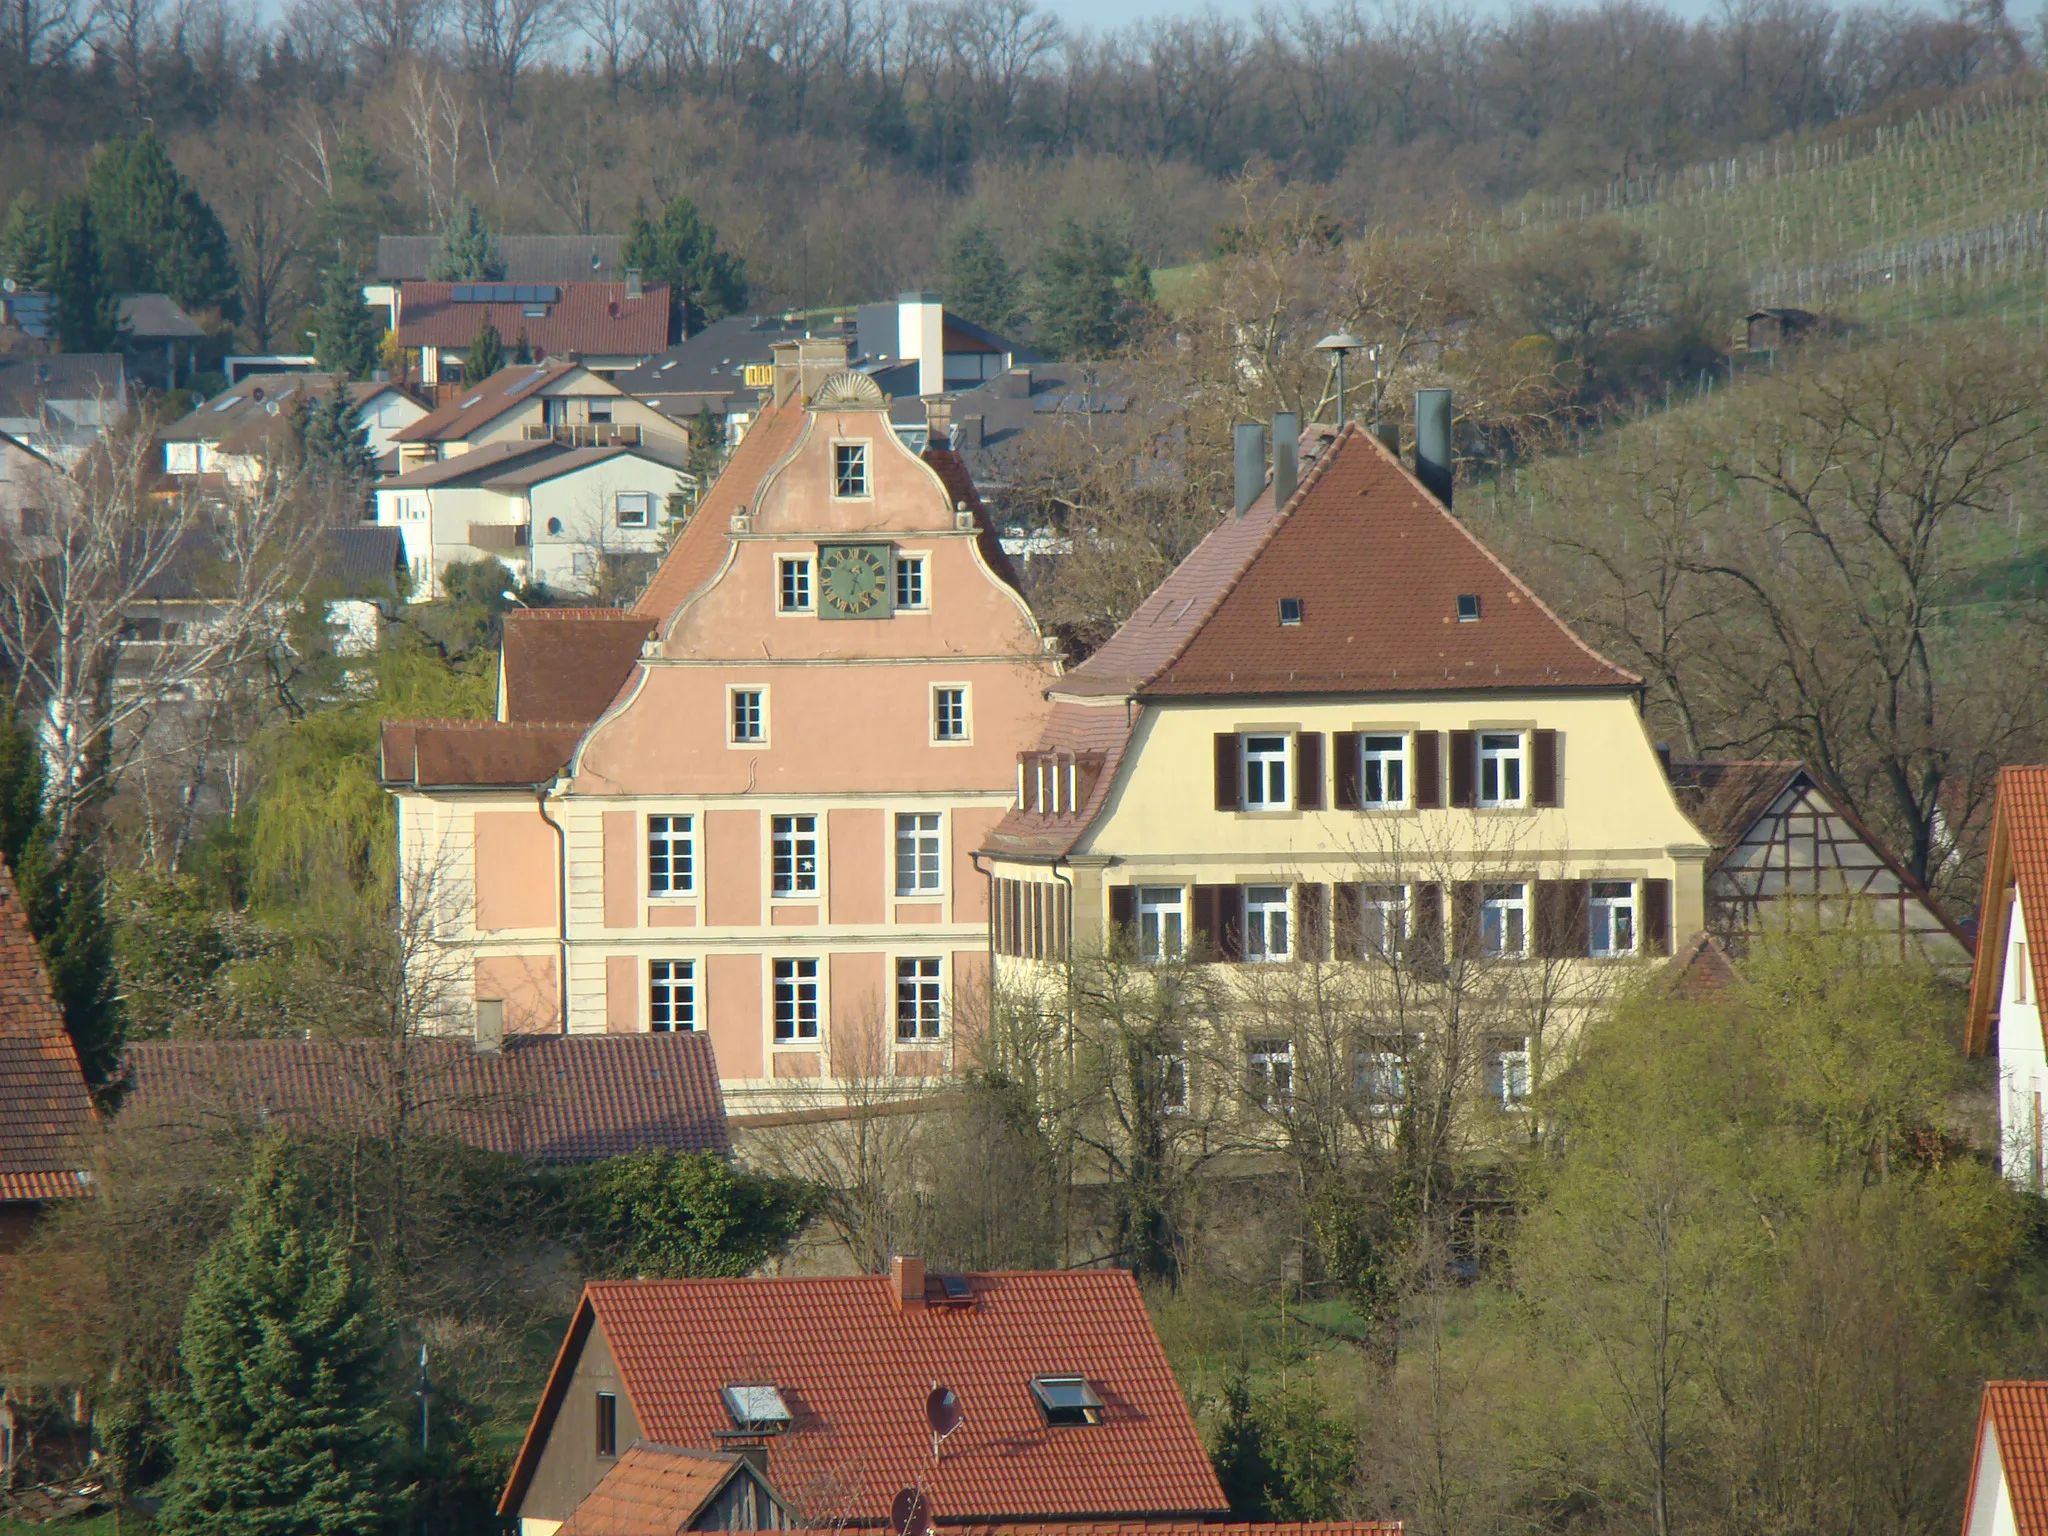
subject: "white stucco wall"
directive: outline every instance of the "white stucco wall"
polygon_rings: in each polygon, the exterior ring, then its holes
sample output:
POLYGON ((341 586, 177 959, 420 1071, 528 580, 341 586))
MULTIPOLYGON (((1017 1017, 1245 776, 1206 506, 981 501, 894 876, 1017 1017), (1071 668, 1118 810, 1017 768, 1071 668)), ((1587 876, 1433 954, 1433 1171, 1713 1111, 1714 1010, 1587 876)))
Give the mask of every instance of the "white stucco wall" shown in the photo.
POLYGON ((1963 1536, 2019 1536, 2012 1501, 2004 1478, 1994 1425, 1987 1422, 1984 1427, 1977 1463, 1973 1475, 1973 1487, 1969 1509, 1969 1516, 1963 1536))
POLYGON ((2001 964, 1998 1024, 2003 1166, 2010 1181, 2028 1188, 2040 1188, 2044 1152, 2036 1153, 2048 1129, 2040 1126, 2040 1118, 2048 1106, 2048 1049, 2044 1049, 2040 1004, 2034 984, 2025 913, 2019 891, 2015 890, 2005 953, 2001 964))

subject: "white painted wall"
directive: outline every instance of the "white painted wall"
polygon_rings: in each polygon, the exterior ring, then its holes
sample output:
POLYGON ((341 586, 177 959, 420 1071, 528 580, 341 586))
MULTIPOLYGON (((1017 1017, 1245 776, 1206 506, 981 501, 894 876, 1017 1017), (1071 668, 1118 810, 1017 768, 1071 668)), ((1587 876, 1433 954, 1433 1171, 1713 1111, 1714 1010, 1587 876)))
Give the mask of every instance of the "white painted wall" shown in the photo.
POLYGON ((2040 1002, 2036 995, 2023 902, 2016 888, 1999 981, 2001 989, 1998 1014, 1999 1058, 2001 1084, 2001 1138, 2004 1169, 2009 1180, 2024 1187, 2038 1188, 2041 1175, 2036 1150, 2048 1130, 2039 1124, 2041 1115, 2048 1110, 2048 1049, 2044 1049, 2040 1002))
POLYGON ((1986 1422, 1974 1474, 1968 1521, 1963 1536, 2019 1536, 2011 1497, 2004 1477, 1994 1424, 1986 1422))
POLYGON ((559 592, 587 592, 590 588, 590 562, 601 553, 656 553, 665 545, 666 502, 678 485, 678 470, 656 461, 627 454, 535 486, 531 490, 532 551, 535 580, 559 592), (648 521, 644 527, 623 526, 617 521, 620 495, 648 497, 648 521))

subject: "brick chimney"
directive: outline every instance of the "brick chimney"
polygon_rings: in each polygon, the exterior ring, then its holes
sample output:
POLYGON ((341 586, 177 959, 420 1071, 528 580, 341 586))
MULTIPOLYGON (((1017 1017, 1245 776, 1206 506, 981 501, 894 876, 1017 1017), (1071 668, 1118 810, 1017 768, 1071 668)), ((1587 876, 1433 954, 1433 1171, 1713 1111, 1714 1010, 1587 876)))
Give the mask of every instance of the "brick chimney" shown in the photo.
POLYGON ((891 1299, 897 1310, 902 1311, 923 1307, 925 1292, 925 1267, 922 1258, 897 1255, 891 1261, 891 1299))

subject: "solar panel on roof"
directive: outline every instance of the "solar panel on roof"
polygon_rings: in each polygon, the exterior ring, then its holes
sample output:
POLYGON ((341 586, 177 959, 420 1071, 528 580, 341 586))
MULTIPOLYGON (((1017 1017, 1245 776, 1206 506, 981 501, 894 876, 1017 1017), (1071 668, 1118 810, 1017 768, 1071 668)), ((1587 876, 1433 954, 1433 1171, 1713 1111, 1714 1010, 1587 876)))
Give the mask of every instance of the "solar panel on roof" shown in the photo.
POLYGON ((474 285, 462 284, 456 284, 451 289, 451 302, 458 303, 464 303, 473 301, 474 293, 474 285))

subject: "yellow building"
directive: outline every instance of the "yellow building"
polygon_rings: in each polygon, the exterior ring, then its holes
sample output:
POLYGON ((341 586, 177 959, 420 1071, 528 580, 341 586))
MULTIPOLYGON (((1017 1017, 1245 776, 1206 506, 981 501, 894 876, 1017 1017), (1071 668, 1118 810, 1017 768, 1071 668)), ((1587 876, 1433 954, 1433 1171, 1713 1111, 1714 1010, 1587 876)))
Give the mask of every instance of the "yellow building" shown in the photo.
POLYGON ((1420 1020, 1489 1020, 1464 1052, 1469 1081, 1511 1104, 1543 1070, 1543 1048, 1604 986, 1702 928, 1706 840, 1680 809, 1641 721, 1642 684, 1579 640, 1378 442, 1355 427, 1306 435, 1300 488, 1276 505, 1272 485, 1210 535, 1100 650, 1047 687, 1051 708, 1039 743, 1020 757, 1016 804, 983 846, 999 975, 1018 988, 1052 981, 1060 960, 1125 948, 1141 961, 1224 961, 1241 990, 1266 996, 1236 1047, 1254 1080, 1286 1086, 1303 1046, 1269 1002, 1275 980, 1305 961, 1348 961, 1359 986, 1348 1015, 1378 1021, 1354 1046, 1358 1079, 1397 1097, 1420 1020))

